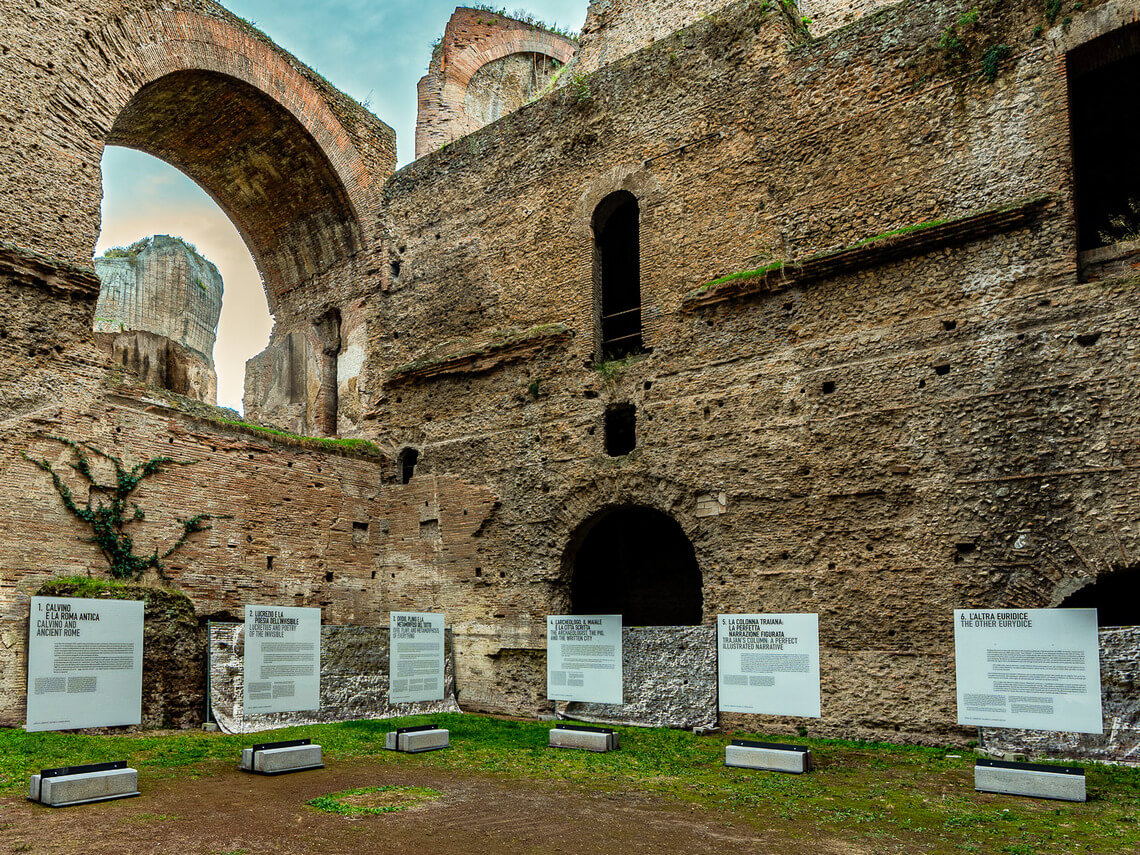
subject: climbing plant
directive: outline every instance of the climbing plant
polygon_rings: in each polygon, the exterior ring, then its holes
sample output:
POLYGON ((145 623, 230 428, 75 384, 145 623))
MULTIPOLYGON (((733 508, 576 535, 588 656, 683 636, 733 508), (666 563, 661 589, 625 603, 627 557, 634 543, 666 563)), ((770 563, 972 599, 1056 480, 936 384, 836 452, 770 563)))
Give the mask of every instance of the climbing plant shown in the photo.
POLYGON ((79 504, 71 490, 48 460, 33 458, 21 451, 22 457, 50 475, 67 511, 92 529, 92 540, 101 550, 109 563, 111 576, 117 579, 138 580, 149 568, 168 579, 162 562, 186 543, 190 535, 209 529, 208 520, 230 517, 199 514, 178 521, 182 527, 181 534, 169 549, 159 555, 158 548, 151 555, 139 556, 134 553, 134 541, 126 526, 146 519, 144 511, 129 499, 144 479, 164 471, 167 467, 192 464, 197 461, 180 461, 160 456, 128 468, 121 459, 90 444, 44 434, 43 438, 59 442, 71 449, 76 461, 67 464, 89 483, 88 497, 85 504, 79 504), (92 467, 87 451, 108 461, 114 468, 114 481, 110 483, 101 482, 92 467))

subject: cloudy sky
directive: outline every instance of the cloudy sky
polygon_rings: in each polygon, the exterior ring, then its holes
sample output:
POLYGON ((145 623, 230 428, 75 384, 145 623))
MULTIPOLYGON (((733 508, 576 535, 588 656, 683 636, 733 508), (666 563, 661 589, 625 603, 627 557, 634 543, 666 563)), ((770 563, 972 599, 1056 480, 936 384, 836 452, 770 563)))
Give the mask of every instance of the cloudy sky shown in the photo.
MULTIPOLYGON (((432 46, 457 4, 454 0, 419 0, 415 3, 383 0, 221 0, 228 9, 255 24, 277 42, 369 108, 396 131, 400 166, 413 159, 417 80, 425 73, 432 46)), ((153 234, 175 234, 191 242, 220 269, 226 289, 214 358, 219 377, 218 404, 240 410, 245 361, 265 347, 272 323, 256 267, 236 230, 208 195, 178 171, 149 156, 121 148, 107 148, 103 161, 104 193, 102 231, 96 252, 153 234)), ((578 31, 585 17, 587 0, 528 0, 523 10, 545 21, 578 31)))

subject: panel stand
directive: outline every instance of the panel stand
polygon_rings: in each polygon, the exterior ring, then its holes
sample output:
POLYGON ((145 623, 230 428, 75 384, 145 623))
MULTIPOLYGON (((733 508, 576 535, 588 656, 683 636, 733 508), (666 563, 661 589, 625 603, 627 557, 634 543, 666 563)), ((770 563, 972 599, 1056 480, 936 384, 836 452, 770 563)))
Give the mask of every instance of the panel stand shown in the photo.
POLYGON ((436 727, 435 723, 402 728, 386 733, 385 749, 409 753, 418 753, 446 748, 450 747, 449 736, 449 730, 436 727))
POLYGON ((619 735, 615 730, 607 728, 596 728, 564 723, 560 723, 549 731, 549 746, 559 748, 581 749, 597 752, 604 752, 620 749, 619 735))
POLYGON ((810 748, 800 745, 759 742, 743 740, 734 740, 725 748, 725 766, 800 774, 810 771, 812 767, 812 754, 810 748))
POLYGON ((137 770, 127 767, 127 761, 108 762, 40 770, 38 774, 31 775, 28 793, 29 800, 52 807, 72 806, 140 795, 137 786, 137 770))
POLYGON ((253 774, 274 775, 323 768, 321 745, 313 745, 309 739, 302 739, 259 744, 243 749, 239 769, 253 774))
POLYGON ((1086 802, 1086 779, 1083 768, 992 760, 977 760, 975 767, 975 791, 1079 802, 1086 802))

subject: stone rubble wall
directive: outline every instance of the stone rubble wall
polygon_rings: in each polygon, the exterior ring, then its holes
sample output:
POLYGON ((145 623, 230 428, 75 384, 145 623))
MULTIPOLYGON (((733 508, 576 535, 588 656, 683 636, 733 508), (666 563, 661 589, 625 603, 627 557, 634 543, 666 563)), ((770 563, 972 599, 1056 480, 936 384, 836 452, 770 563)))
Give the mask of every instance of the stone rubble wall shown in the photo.
POLYGON ((623 627, 623 696, 625 703, 620 706, 574 702, 558 705, 561 717, 586 722, 679 728, 715 728, 718 724, 717 640, 715 627, 623 627))
POLYGON ((244 716, 242 708, 244 669, 244 623, 211 623, 209 630, 209 702, 212 715, 222 731, 228 733, 249 733, 290 726, 460 711, 456 701, 451 629, 445 632, 445 676, 444 699, 437 702, 391 704, 388 699, 390 642, 388 628, 360 626, 321 626, 321 686, 319 711, 311 711, 244 716))
POLYGON ((1024 754, 1029 756, 1140 763, 1140 627, 1102 629, 1100 633, 1100 661, 1104 734, 1081 734, 997 728, 980 728, 980 747, 989 752, 1002 755, 1024 754))

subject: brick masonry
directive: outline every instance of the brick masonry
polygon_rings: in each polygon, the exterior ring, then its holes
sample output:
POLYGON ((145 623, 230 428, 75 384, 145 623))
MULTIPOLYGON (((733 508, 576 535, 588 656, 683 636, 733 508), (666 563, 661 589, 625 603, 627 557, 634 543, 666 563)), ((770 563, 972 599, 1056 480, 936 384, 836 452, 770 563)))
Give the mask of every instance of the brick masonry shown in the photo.
MULTIPOLYGON (((9 633, 20 625, 24 592, 49 573, 102 567, 39 472, 19 457, 41 428, 111 444, 138 460, 164 447, 201 462, 154 486, 147 507, 234 513, 181 554, 176 579, 206 615, 256 601, 323 606, 326 621, 381 626, 390 608, 443 609, 455 633, 457 695, 465 709, 542 710, 545 616, 568 608, 574 537, 600 510, 627 503, 671 514, 693 544, 703 582, 703 622, 731 611, 819 611, 823 661, 824 719, 734 723, 909 742, 963 741, 973 736, 955 725, 950 610, 964 606, 1052 606, 1139 552, 1135 284, 1130 266, 1096 276, 1078 265, 1064 52, 1138 16, 1136 0, 1085 3, 1067 29, 1046 27, 1037 0, 988 5, 965 58, 949 63, 938 42, 969 4, 901 2, 815 39, 767 3, 737 3, 597 68, 584 86, 566 86, 391 174, 390 135, 289 57, 215 7, 182 1, 171 10, 85 1, 69 12, 2 4, 0 73, 13 95, 2 110, 15 144, 0 151, 0 210, 11 225, 0 251, 0 435, 4 511, 16 524, 0 536, 0 601, 9 633), (281 369, 260 367, 247 390, 287 425, 374 439, 392 461, 361 460, 260 440, 106 388, 104 358, 88 334, 94 302, 88 259, 98 224, 100 146, 129 132, 187 170, 229 187, 235 175, 270 181, 230 150, 239 130, 218 127, 216 168, 161 120, 179 89, 161 76, 185 71, 202 97, 240 101, 309 184, 314 217, 286 193, 269 210, 230 201, 265 276, 278 321, 269 355, 305 381, 288 387, 281 369), (717 276, 835 249, 896 229, 1020 202, 1045 197, 1020 225, 783 285, 717 305, 683 305, 686 296, 717 276), (597 371, 591 217, 602 198, 622 189, 639 199, 645 358, 597 371), (604 454, 603 410, 613 402, 637 406, 637 450, 617 459, 604 454), (991 84, 980 75, 981 51, 999 41, 1012 47, 991 84), (420 452, 414 478, 401 485, 393 461, 406 446, 420 452)), ((5 678, 6 716, 18 719, 22 678, 5 678)), ((0 652, 17 662, 18 638, 0 652)))

